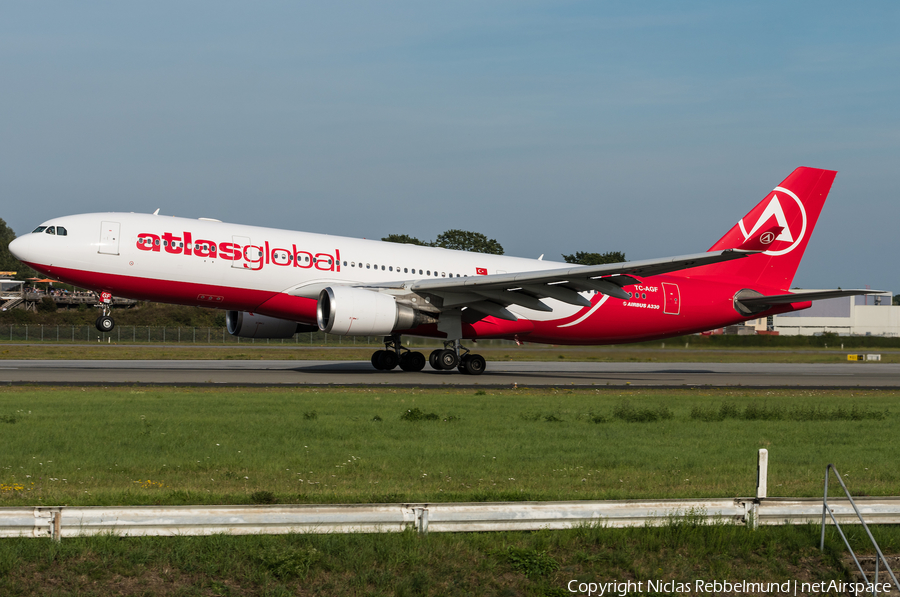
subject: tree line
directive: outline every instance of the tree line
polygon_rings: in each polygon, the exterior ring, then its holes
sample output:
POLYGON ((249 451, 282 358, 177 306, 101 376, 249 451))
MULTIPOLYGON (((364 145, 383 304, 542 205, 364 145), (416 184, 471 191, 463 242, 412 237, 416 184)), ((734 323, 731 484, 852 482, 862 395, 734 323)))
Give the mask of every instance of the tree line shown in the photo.
MULTIPOLYGON (((482 233, 467 231, 456 229, 452 229, 442 233, 433 241, 427 242, 406 234, 390 234, 380 240, 387 242, 444 248, 458 250, 500 255, 504 255, 504 250, 501 244, 495 239, 490 239, 482 233)), ((626 261, 624 252, 618 251, 613 251, 602 253, 578 251, 572 254, 563 254, 562 256, 567 263, 583 265, 596 265, 614 263, 620 263, 626 261)))

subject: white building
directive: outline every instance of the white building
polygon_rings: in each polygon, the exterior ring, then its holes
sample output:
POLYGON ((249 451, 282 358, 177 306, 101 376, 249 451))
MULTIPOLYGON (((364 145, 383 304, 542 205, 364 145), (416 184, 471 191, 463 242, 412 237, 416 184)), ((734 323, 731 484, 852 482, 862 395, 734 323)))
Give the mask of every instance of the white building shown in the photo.
POLYGON ((770 317, 771 322, 764 318, 748 321, 746 325, 754 327, 758 331, 766 331, 771 324, 780 335, 814 335, 827 332, 845 335, 900 336, 900 306, 892 306, 892 293, 883 293, 875 295, 846 297, 833 299, 814 301, 811 308, 804 310, 770 317))

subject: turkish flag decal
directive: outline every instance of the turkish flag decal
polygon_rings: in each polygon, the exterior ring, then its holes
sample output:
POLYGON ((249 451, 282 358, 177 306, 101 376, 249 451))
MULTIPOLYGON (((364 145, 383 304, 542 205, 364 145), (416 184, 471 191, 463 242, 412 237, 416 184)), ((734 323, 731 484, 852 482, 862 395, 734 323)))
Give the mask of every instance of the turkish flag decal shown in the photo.
POLYGON ((479 275, 488 275, 488 272, 486 268, 476 268, 476 274, 479 275))

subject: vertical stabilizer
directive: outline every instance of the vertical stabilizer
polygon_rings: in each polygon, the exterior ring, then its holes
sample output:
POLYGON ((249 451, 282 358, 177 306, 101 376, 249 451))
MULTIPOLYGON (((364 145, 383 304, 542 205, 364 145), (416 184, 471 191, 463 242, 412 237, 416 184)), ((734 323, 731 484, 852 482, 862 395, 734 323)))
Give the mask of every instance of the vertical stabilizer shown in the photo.
POLYGON ((713 275, 742 280, 748 284, 761 285, 785 290, 789 289, 836 174, 836 171, 800 167, 793 172, 711 247, 710 252, 736 248, 761 231, 782 229, 778 234, 763 235, 769 248, 764 252, 739 260, 708 266, 695 270, 694 275, 713 275))

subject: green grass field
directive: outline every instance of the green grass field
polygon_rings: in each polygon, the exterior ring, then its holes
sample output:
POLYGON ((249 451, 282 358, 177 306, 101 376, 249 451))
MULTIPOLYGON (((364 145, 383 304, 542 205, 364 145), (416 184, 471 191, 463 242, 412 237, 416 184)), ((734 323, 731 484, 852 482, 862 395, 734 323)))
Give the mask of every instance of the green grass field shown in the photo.
MULTIPOLYGON (((488 390, 99 388, 11 387, 0 388, 0 506, 51 505, 361 502, 582 499, 747 496, 755 491, 756 451, 763 446, 770 452, 769 494, 775 496, 820 496, 825 463, 835 462, 855 495, 898 495, 900 476, 894 464, 895 403, 900 392, 753 390, 488 390)), ((828 529, 826 551, 818 552, 818 526, 748 528, 726 524, 703 524, 689 516, 655 528, 608 529, 601 526, 529 533, 389 534, 176 537, 131 539, 103 536, 62 540, 0 539, 0 595, 568 595, 569 581, 730 579, 763 582, 850 580, 845 550, 833 528, 828 529)), ((900 552, 900 527, 883 526, 872 529, 886 554, 900 552)), ((860 528, 850 527, 851 542, 867 553, 860 528)))
MULTIPOLYGON (((654 528, 612 529, 594 527, 527 533, 399 534, 173 537, 128 539, 106 536, 67 539, 58 544, 48 540, 20 539, 0 541, 0 594, 21 596, 44 595, 97 595, 274 596, 303 595, 566 596, 570 581, 599 583, 628 580, 645 582, 643 594, 659 594, 646 590, 646 580, 672 580, 683 582, 722 580, 778 583, 850 580, 841 542, 830 528, 824 552, 818 550, 819 529, 814 525, 761 528, 755 531, 733 525, 699 525, 687 518, 654 528)), ((873 529, 881 546, 890 553, 900 549, 900 533, 894 526, 873 529)), ((860 545, 860 528, 849 528, 853 543, 860 545)))
POLYGON ((900 472, 894 464, 897 392, 872 391, 710 390, 491 390, 345 389, 48 388, 10 387, 0 389, 0 505, 43 504, 95 505, 120 504, 251 503, 272 500, 283 503, 604 499, 750 496, 755 492, 756 450, 767 447, 770 455, 769 494, 773 496, 820 496, 825 465, 834 462, 857 495, 900 495, 900 472))

